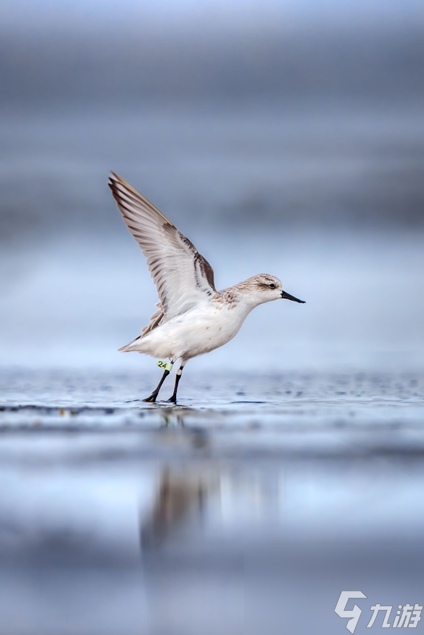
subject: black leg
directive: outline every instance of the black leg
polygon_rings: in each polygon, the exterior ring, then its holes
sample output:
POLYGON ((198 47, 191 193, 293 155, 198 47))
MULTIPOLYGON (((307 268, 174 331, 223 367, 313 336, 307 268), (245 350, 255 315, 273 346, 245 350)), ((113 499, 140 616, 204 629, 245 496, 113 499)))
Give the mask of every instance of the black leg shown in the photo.
POLYGON ((163 383, 170 372, 169 370, 165 370, 163 375, 157 387, 153 392, 148 398, 143 399, 143 401, 148 402, 155 402, 163 383))
POLYGON ((178 385, 181 378, 182 372, 184 367, 185 366, 181 365, 176 374, 176 378, 174 387, 174 391, 172 395, 168 401, 169 402, 176 404, 177 402, 177 395, 178 385))

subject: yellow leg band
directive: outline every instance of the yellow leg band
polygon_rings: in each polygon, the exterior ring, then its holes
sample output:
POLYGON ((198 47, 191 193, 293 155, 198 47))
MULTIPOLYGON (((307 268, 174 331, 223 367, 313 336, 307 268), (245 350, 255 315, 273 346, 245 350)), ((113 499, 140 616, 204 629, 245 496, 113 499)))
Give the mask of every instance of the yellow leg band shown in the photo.
POLYGON ((158 367, 162 368, 164 370, 168 370, 169 372, 172 370, 173 366, 171 363, 162 361, 159 360, 157 363, 158 367))

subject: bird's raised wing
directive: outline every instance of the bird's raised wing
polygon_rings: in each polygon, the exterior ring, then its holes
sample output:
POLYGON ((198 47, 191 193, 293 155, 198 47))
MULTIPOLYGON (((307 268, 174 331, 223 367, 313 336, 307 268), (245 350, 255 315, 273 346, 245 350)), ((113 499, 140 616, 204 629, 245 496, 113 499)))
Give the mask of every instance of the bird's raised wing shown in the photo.
POLYGON ((151 203, 118 175, 113 173, 109 180, 109 186, 128 228, 144 252, 153 279, 158 291, 159 299, 159 310, 151 319, 150 325, 143 331, 149 331, 160 323, 183 313, 200 301, 216 293, 213 269, 187 238, 151 203))

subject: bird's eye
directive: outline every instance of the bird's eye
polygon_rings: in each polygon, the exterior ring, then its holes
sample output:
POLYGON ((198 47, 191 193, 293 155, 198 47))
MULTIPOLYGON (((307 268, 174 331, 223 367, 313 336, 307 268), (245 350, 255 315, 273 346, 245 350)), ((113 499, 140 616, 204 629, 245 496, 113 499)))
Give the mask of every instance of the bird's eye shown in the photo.
POLYGON ((269 287, 273 289, 277 286, 273 283, 270 283, 269 287))

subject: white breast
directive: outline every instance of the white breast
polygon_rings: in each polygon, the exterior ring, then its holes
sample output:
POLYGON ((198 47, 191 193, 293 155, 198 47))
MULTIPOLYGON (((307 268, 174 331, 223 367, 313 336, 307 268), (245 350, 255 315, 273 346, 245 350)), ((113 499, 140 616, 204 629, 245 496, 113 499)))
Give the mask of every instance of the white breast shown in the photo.
POLYGON ((220 303, 212 302, 206 302, 158 327, 143 338, 134 343, 134 350, 151 355, 156 358, 182 359, 186 360, 211 351, 225 344, 236 335, 249 311, 240 306, 234 306, 229 307, 220 303))

